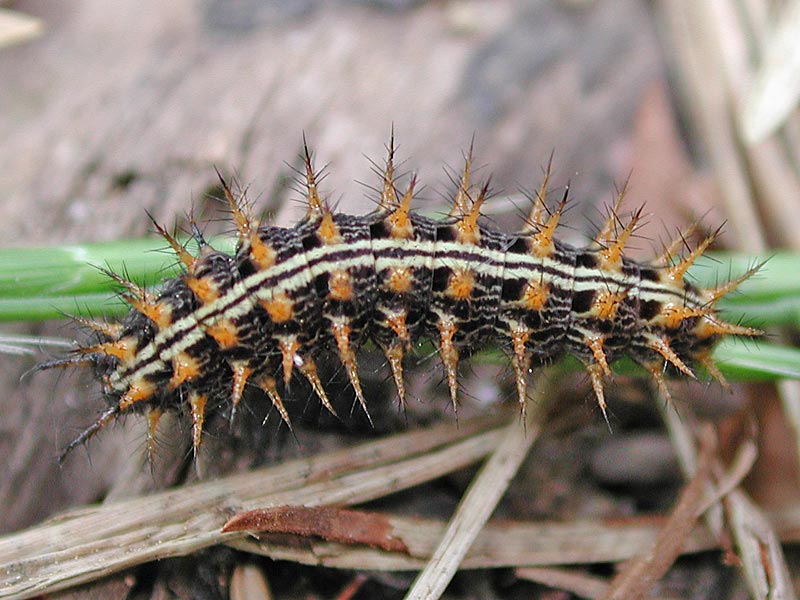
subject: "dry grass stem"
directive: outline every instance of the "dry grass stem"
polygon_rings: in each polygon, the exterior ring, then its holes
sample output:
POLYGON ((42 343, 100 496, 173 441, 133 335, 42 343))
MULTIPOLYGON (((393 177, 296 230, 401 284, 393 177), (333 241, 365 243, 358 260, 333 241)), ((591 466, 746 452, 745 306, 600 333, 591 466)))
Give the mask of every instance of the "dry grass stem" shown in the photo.
MULTIPOLYGON (((461 564, 461 569, 468 569, 585 564, 626 561, 650 549, 667 521, 666 517, 640 517, 626 520, 581 520, 570 522, 547 522, 491 521, 483 528, 461 564)), ((438 520, 396 515, 383 515, 390 525, 391 536, 402 541, 407 548, 407 552, 387 552, 374 547, 336 543, 312 537, 302 537, 303 543, 299 545, 294 537, 253 536, 229 541, 227 545, 247 552, 305 564, 344 569, 363 569, 377 571, 418 570, 426 564, 444 533, 447 523, 438 520)), ((704 527, 695 527, 684 541, 681 552, 688 554, 720 548, 720 542, 704 527)), ((782 542, 800 541, 800 511, 770 515, 781 533, 782 542)))
POLYGON ((37 37, 42 33, 43 28, 40 20, 18 12, 3 8, 0 8, 0 49, 7 46, 24 42, 37 37))
MULTIPOLYGON (((440 597, 463 561, 465 556, 506 491, 510 483, 540 432, 546 410, 544 401, 529 403, 524 424, 516 420, 509 424, 504 432, 502 440, 473 481, 458 506, 440 542, 427 565, 419 575, 406 596, 407 600, 434 600, 440 597)), ((544 378, 537 388, 546 390, 548 378, 544 378)))
POLYGON ((701 447, 696 471, 689 483, 685 486, 675 507, 651 548, 644 553, 625 564, 611 583, 606 593, 601 597, 605 600, 635 600, 644 597, 655 583, 664 575, 677 558, 699 515, 699 510, 703 504, 703 493, 710 482, 709 478, 714 453, 716 449, 716 440, 712 430, 705 428, 701 437, 701 447))
POLYGON ((745 493, 737 489, 727 496, 724 502, 726 512, 739 552, 743 572, 752 596, 756 598, 765 598, 771 600, 791 600, 796 598, 791 576, 782 551, 781 542, 771 524, 758 507, 749 499, 745 493))
POLYGON ((758 252, 767 245, 760 228, 744 227, 743 223, 759 223, 758 214, 753 204, 750 184, 746 175, 747 169, 739 151, 739 144, 730 125, 733 120, 729 98, 726 94, 726 84, 719 61, 715 59, 719 52, 716 42, 704 26, 707 22, 704 5, 685 0, 659 2, 659 7, 664 18, 667 34, 675 51, 679 77, 701 139, 705 146, 729 215, 742 215, 741 219, 731 222, 730 229, 745 251, 758 252))
MULTIPOLYGON (((739 140, 733 126, 736 121, 732 109, 743 109, 749 81, 754 70, 748 59, 772 43, 769 9, 763 1, 747 2, 747 10, 740 14, 731 3, 715 2, 707 4, 682 2, 661 2, 660 7, 679 60, 678 71, 691 106, 695 108, 694 117, 711 158, 720 188, 726 201, 730 226, 741 249, 762 253, 767 246, 758 215, 760 209, 766 214, 779 242, 787 247, 800 248, 800 213, 797 209, 797 200, 800 196, 800 125, 796 116, 792 119, 783 141, 774 137, 757 144, 746 145, 739 140), (750 30, 756 32, 757 48, 748 47, 750 30), (761 208, 757 209, 754 188, 760 192, 761 208), (748 182, 751 172, 754 181, 748 182)), ((779 387, 784 412, 794 432, 797 451, 800 457, 800 383, 784 380, 779 387)), ((790 30, 797 27, 796 17, 798 2, 792 2, 779 20, 779 28, 790 30)))
POLYGON ((789 380, 783 380, 777 383, 783 412, 786 417, 796 442, 796 449, 798 457, 800 457, 800 382, 789 380))
POLYGON ((87 582, 141 563, 166 557, 184 555, 202 548, 232 540, 244 533, 222 534, 222 526, 233 514, 257 508, 290 504, 319 505, 343 505, 369 501, 435 478, 473 463, 489 453, 499 443, 501 434, 496 417, 464 422, 458 429, 449 425, 404 434, 319 456, 291 461, 274 467, 134 499, 76 511, 25 531, 0 539, 0 598, 26 598, 87 582))
MULTIPOLYGON (((625 520, 529 523, 512 521, 490 522, 483 528, 459 567, 466 569, 573 564, 590 564, 626 560, 646 550, 654 541, 665 520, 653 517, 625 520)), ((227 543, 235 548, 252 553, 265 555, 277 560, 289 560, 305 564, 348 569, 364 569, 384 571, 421 569, 427 562, 445 533, 446 523, 436 520, 392 515, 387 517, 391 525, 391 535, 405 544, 407 552, 386 552, 376 548, 347 545, 306 537, 302 546, 270 537, 240 538, 227 543)), ((703 530, 698 528, 687 538, 683 552, 696 552, 717 547, 717 542, 703 530)))
POLYGON ((698 510, 698 516, 704 513, 713 506, 718 504, 741 484, 754 465, 758 456, 758 450, 753 438, 748 438, 739 446, 728 471, 723 471, 721 467, 716 469, 715 474, 717 479, 713 496, 705 499, 704 503, 698 510))
POLYGON ((270 589, 265 576, 261 569, 255 565, 247 563, 243 563, 236 566, 231 576, 229 596, 231 600, 272 600, 273 596, 270 589))
MULTIPOLYGON (((771 12, 775 8, 764 1, 695 3, 683 1, 659 3, 669 37, 678 57, 677 72, 693 112, 693 119, 707 150, 727 207, 730 226, 740 247, 753 252, 762 251, 768 246, 758 213, 763 214, 772 239, 788 247, 800 248, 800 213, 797 209, 797 199, 800 195, 800 127, 797 116, 788 117, 789 106, 797 102, 797 87, 790 84, 768 98, 784 107, 765 119, 767 100, 765 94, 770 86, 788 74, 797 72, 797 36, 789 33, 798 29, 800 3, 794 0, 786 4, 775 21, 771 12), (763 60, 755 87, 750 86, 758 68, 751 62, 753 57, 763 60), (776 125, 785 123, 786 127, 780 136, 765 137, 776 125), (734 125, 741 122, 744 135, 734 125)), ((740 490, 734 489, 725 500, 727 520, 740 549, 745 578, 754 597, 794 597, 794 592, 784 576, 787 568, 777 537, 760 511, 740 490)), ((794 434, 797 451, 800 457, 800 385, 787 381, 779 384, 783 412, 794 434)), ((688 435, 679 420, 666 418, 671 436, 674 441, 688 435)), ((687 473, 691 473, 692 451, 676 446, 687 473)))
MULTIPOLYGON (((740 550, 741 564, 750 592, 754 597, 765 598, 795 598, 794 592, 783 574, 789 573, 778 537, 769 521, 738 487, 728 493, 723 503, 726 517, 725 524, 730 530, 740 550), (762 593, 765 588, 771 594, 780 593, 777 595, 766 595, 762 593)), ((685 441, 674 445, 678 453, 687 452, 686 456, 679 455, 679 460, 686 475, 692 475, 694 471, 686 471, 686 465, 698 465, 696 449, 684 440, 691 440, 692 436, 688 426, 668 406, 663 409, 667 426, 671 439, 685 441)), ((706 521, 712 531, 717 531, 717 540, 723 529, 718 524, 716 511, 719 505, 712 505, 706 521)), ((732 480, 743 470, 735 464, 734 468, 729 475, 722 477, 723 485, 732 480)), ((746 443, 739 460, 734 463, 745 464, 750 460, 746 443)), ((714 486, 707 485, 705 492, 710 497, 715 496, 714 486)))
POLYGON ((800 43, 800 2, 793 0, 783 6, 775 28, 764 45, 762 62, 756 73, 752 88, 748 94, 742 115, 743 129, 746 140, 751 143, 758 143, 770 135, 786 121, 800 100, 800 43))
MULTIPOLYGON (((729 2, 714 2, 708 4, 708 9, 700 12, 704 19, 705 36, 715 41, 720 51, 709 59, 717 62, 717 67, 724 76, 723 81, 735 119, 729 126, 739 145, 738 149, 749 169, 742 175, 751 179, 752 193, 751 202, 764 217, 764 222, 774 241, 781 245, 797 248, 800 241, 797 231, 800 227, 800 214, 797 209, 797 200, 800 196, 800 179, 798 175, 798 165, 784 143, 776 136, 765 138, 756 143, 745 143, 744 126, 736 128, 735 124, 742 121, 742 114, 745 110, 746 98, 755 76, 755 66, 752 62, 752 56, 762 54, 764 49, 755 44, 750 33, 753 24, 729 2)), ((753 230, 760 229, 760 220, 754 220, 746 213, 730 213, 730 219, 740 222, 740 226, 753 230)), ((784 55, 784 61, 793 62, 793 58, 784 55)), ((773 36, 767 36, 765 43, 770 44, 773 36)))
MULTIPOLYGON (((681 469, 685 477, 691 478, 697 470, 698 458, 694 437, 689 426, 682 418, 671 404, 666 403, 661 400, 658 405, 681 469)), ((713 504, 704 511, 704 519, 706 527, 717 540, 723 534, 724 526, 724 516, 721 504, 713 504)), ((715 497, 716 491, 710 483, 706 485, 705 493, 707 498, 715 497)))

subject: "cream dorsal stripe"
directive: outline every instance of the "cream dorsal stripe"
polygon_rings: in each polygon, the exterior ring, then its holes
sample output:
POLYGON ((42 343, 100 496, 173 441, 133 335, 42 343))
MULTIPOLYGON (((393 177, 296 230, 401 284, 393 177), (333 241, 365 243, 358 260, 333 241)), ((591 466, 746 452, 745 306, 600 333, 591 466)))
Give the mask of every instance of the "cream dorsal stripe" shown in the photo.
POLYGON ((639 263, 623 256, 626 243, 641 221, 642 210, 635 211, 624 224, 621 218, 622 193, 592 245, 577 249, 555 238, 568 195, 553 206, 547 202, 549 167, 521 232, 500 232, 480 221, 480 210, 490 185, 475 186, 471 180, 472 150, 467 154, 450 216, 436 221, 412 210, 416 177, 401 191, 395 178, 393 138, 382 176, 379 207, 363 217, 334 212, 321 198, 311 153, 305 148, 303 182, 307 205, 307 215, 293 228, 280 228, 257 222, 243 197, 238 198, 220 176, 239 240, 234 257, 215 250, 193 229, 201 251, 195 257, 164 229, 156 225, 185 268, 182 276, 166 281, 156 294, 114 275, 132 309, 120 323, 84 322, 97 332, 98 342, 76 349, 70 357, 44 364, 41 368, 92 365, 99 374, 109 408, 65 450, 78 446, 119 416, 132 412, 147 414, 152 452, 158 420, 164 411, 177 411, 191 419, 193 447, 199 448, 210 411, 223 412, 233 419, 248 387, 262 390, 290 428, 291 420, 283 399, 293 378, 305 378, 328 410, 335 411, 317 371, 317 360, 327 352, 337 355, 364 411, 370 416, 359 376, 358 349, 370 339, 384 351, 401 403, 405 403, 404 358, 416 342, 430 338, 436 345, 454 408, 458 408, 458 364, 481 347, 495 344, 510 356, 520 409, 525 410, 529 372, 568 353, 584 362, 600 407, 605 415, 604 381, 610 376, 610 362, 627 355, 648 370, 666 395, 665 368, 693 378, 697 363, 721 380, 709 354, 721 336, 760 336, 760 331, 720 321, 712 304, 756 270, 712 290, 701 290, 684 280, 686 269, 713 243, 713 234, 682 259, 673 257, 684 238, 680 237, 653 262, 639 263))

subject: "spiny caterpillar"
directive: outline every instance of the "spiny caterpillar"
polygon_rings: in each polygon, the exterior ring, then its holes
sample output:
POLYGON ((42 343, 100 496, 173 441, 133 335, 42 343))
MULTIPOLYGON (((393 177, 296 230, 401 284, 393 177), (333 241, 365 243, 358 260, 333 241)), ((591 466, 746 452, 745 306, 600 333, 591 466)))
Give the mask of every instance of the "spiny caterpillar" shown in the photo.
POLYGON ((524 412, 528 376, 533 367, 550 363, 568 353, 584 363, 599 405, 605 415, 604 379, 610 376, 610 362, 627 355, 648 370, 665 396, 669 397, 663 373, 668 366, 694 379, 693 366, 700 363, 714 378, 723 379, 710 357, 712 346, 723 336, 758 336, 759 330, 719 320, 713 304, 756 270, 751 271, 712 290, 699 289, 684 279, 685 272, 716 238, 713 233, 682 259, 672 259, 686 238, 679 236, 656 261, 640 263, 624 257, 623 250, 642 218, 641 208, 623 225, 619 217, 621 195, 591 246, 577 249, 554 238, 567 195, 552 209, 545 204, 549 167, 522 231, 509 235, 482 224, 479 213, 488 193, 488 183, 477 187, 471 183, 472 151, 468 152, 449 216, 438 221, 413 212, 411 205, 417 180, 415 175, 401 194, 396 183, 393 137, 389 144, 377 209, 363 217, 337 213, 321 198, 311 153, 305 145, 303 182, 308 212, 294 227, 284 228, 258 223, 243 197, 238 199, 220 176, 238 236, 235 256, 213 249, 195 226, 192 231, 201 249, 196 257, 160 226, 156 226, 184 267, 183 275, 166 281, 156 294, 114 274, 132 308, 121 323, 83 322, 97 331, 98 343, 76 349, 70 357, 43 364, 42 368, 89 365, 98 372, 109 408, 66 448, 65 454, 123 414, 146 413, 152 442, 159 419, 166 410, 190 415, 194 451, 199 448, 209 410, 227 410, 232 420, 247 385, 262 389, 290 429, 292 425, 282 396, 296 372, 308 381, 325 408, 336 415, 317 371, 317 359, 335 351, 365 413, 368 405, 358 375, 357 350, 370 340, 384 351, 402 406, 406 399, 402 359, 414 342, 430 338, 437 347, 454 409, 458 404, 458 360, 491 342, 510 355, 519 404, 524 412))

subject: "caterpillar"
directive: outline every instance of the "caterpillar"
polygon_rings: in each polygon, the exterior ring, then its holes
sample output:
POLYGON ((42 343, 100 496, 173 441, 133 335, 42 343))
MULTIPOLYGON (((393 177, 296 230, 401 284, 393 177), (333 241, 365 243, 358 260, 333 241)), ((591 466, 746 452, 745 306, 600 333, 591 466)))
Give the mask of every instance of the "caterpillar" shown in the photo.
POLYGON ((156 293, 112 273, 132 309, 120 323, 81 320, 96 332, 96 342, 76 348, 68 357, 44 363, 39 368, 90 366, 97 372, 108 406, 95 422, 68 444, 62 457, 123 414, 145 413, 152 441, 162 413, 172 410, 190 416, 193 449, 198 452, 209 410, 226 410, 232 420, 248 386, 261 389, 289 428, 293 427, 282 397, 294 376, 306 379, 326 409, 336 415, 316 368, 320 355, 336 353, 363 410, 370 416, 358 372, 357 350, 370 340, 383 351, 402 406, 406 405, 403 360, 414 343, 427 338, 435 343, 454 410, 459 402, 458 362, 481 347, 494 344, 510 357, 519 408, 525 411, 529 373, 567 354, 584 363, 599 407, 606 416, 604 385, 612 362, 626 355, 648 370, 667 399, 666 370, 694 378, 696 364, 724 383, 710 356, 713 346, 722 336, 761 336, 759 330, 721 320, 713 304, 753 274, 757 267, 715 288, 702 290, 685 279, 685 272, 715 240, 715 232, 682 257, 674 257, 686 238, 679 235, 656 260, 640 263, 624 256, 625 247, 643 217, 641 207, 624 224, 619 215, 623 192, 592 243, 580 249, 558 240, 555 234, 567 201, 567 193, 552 207, 546 202, 549 166, 521 231, 506 234, 485 224, 480 210, 489 192, 489 182, 473 185, 472 148, 466 155, 449 216, 436 220, 411 209, 418 178, 413 174, 405 190, 400 191, 395 170, 395 136, 391 136, 376 209, 362 217, 338 213, 319 195, 319 175, 305 140, 301 181, 308 211, 293 228, 275 227, 255 220, 243 193, 238 197, 218 172, 238 238, 235 255, 215 250, 193 225, 199 252, 195 256, 162 226, 155 225, 183 266, 183 275, 165 281, 156 293))

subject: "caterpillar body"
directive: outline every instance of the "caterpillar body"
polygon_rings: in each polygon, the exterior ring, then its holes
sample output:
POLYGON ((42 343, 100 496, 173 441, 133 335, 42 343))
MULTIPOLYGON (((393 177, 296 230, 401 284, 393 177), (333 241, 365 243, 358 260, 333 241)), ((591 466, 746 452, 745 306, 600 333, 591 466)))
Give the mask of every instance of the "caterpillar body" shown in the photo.
POLYGON ((223 187, 238 234, 237 250, 232 256, 214 249, 195 231, 201 251, 195 257, 162 227, 156 226, 182 262, 184 274, 165 282, 157 294, 115 275, 132 309, 120 323, 86 322, 98 333, 98 342, 76 349, 71 356, 43 364, 42 368, 90 364, 99 375, 108 407, 95 422, 67 446, 65 454, 123 414, 146 413, 152 439, 163 411, 178 411, 191 417, 193 449, 200 447, 208 411, 226 407, 232 419, 248 385, 262 389, 288 426, 292 425, 282 397, 293 376, 305 378, 328 411, 335 413, 316 368, 320 354, 336 353, 363 409, 369 411, 358 374, 357 350, 370 339, 384 351, 402 405, 406 398, 403 376, 403 358, 414 342, 429 338, 436 345, 454 408, 458 403, 457 362, 484 345, 496 344, 510 356, 520 408, 525 410, 529 371, 569 353, 584 363, 600 408, 605 412, 604 380, 610 376, 610 362, 627 355, 648 370, 666 396, 665 367, 694 378, 693 367, 699 363, 718 379, 722 377, 710 358, 711 347, 723 336, 758 336, 758 330, 720 320, 713 304, 756 270, 711 290, 700 289, 684 279, 684 273, 715 239, 713 234, 682 258, 673 257, 685 238, 679 237, 656 261, 640 263, 624 256, 625 245, 641 221, 641 208, 624 225, 618 216, 620 198, 591 246, 576 249, 554 237, 567 197, 549 209, 545 201, 549 168, 522 231, 504 234, 483 223, 479 213, 489 188, 471 184, 472 152, 467 154, 450 216, 436 221, 411 210, 416 178, 401 193, 396 182, 393 139, 383 172, 379 206, 366 216, 335 213, 321 197, 311 154, 305 146, 303 183, 308 213, 295 227, 283 228, 256 222, 244 198, 237 198, 223 180, 223 187))

